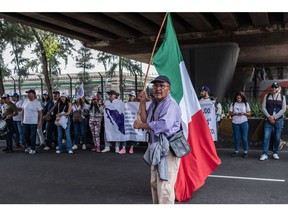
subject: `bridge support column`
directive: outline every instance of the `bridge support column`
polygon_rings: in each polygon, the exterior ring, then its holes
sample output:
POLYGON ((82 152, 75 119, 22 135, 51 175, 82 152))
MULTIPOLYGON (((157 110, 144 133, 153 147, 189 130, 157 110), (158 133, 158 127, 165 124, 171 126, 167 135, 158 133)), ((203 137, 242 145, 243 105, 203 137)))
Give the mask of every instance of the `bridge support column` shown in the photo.
POLYGON ((232 81, 240 49, 237 43, 219 43, 213 44, 198 45, 188 46, 181 49, 183 56, 187 69, 190 74, 191 80, 195 89, 196 93, 199 93, 199 89, 204 85, 209 87, 213 96, 216 96, 219 101, 220 101, 224 98, 226 93, 231 86, 232 81))

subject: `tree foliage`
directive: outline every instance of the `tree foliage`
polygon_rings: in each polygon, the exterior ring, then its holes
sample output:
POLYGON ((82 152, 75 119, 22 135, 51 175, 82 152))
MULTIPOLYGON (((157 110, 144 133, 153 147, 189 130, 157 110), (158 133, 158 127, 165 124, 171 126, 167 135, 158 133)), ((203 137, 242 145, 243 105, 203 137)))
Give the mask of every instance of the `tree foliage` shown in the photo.
POLYGON ((37 42, 34 49, 33 48, 33 53, 35 53, 37 57, 35 60, 36 64, 34 65, 42 66, 42 74, 44 75, 45 81, 49 95, 52 96, 52 85, 57 87, 57 78, 58 74, 61 74, 60 62, 59 59, 63 59, 66 67, 68 60, 68 56, 72 54, 73 47, 74 45, 71 39, 63 36, 57 35, 51 32, 47 32, 42 30, 31 28, 32 31, 35 37, 37 42), (56 77, 56 79, 52 78, 56 77))
POLYGON ((78 75, 79 82, 82 83, 83 81, 84 90, 85 94, 90 95, 91 95, 93 91, 95 86, 93 84, 89 75, 89 70, 93 69, 96 66, 90 62, 93 60, 93 55, 90 49, 83 46, 77 51, 78 55, 76 57, 76 67, 80 69, 82 69, 81 70, 78 75))
POLYGON ((130 72, 133 74, 135 73, 140 75, 141 73, 142 75, 141 63, 137 61, 132 60, 127 58, 118 56, 103 52, 99 52, 97 55, 97 60, 98 62, 103 64, 107 76, 111 77, 115 75, 117 68, 121 68, 130 72), (121 61, 120 60, 121 57, 121 61), (121 62, 121 66, 120 63, 121 62))
MULTIPOLYGON (((15 22, 8 22, 4 20, 1 20, 1 41, 5 41, 2 45, 2 53, 1 58, 3 55, 3 51, 9 46, 11 49, 10 54, 12 57, 11 64, 15 65, 13 68, 14 74, 18 76, 18 91, 21 95, 21 86, 23 81, 22 77, 27 77, 30 63, 30 59, 24 57, 24 52, 27 46, 32 45, 30 44, 34 42, 31 31, 27 27, 15 22)), ((6 72, 5 76, 11 76, 11 70, 4 66, 6 68, 6 72)), ((2 60, 2 67, 3 68, 4 61, 2 60)))

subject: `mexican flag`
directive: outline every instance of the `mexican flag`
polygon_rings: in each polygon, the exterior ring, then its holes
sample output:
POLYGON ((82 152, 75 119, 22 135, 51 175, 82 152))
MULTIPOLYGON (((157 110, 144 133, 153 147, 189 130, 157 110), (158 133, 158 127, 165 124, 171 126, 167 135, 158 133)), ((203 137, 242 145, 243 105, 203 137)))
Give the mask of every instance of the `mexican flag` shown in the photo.
POLYGON ((199 188, 205 183, 205 179, 214 171, 221 162, 217 155, 215 145, 206 120, 202 111, 196 94, 187 71, 178 43, 176 34, 173 25, 170 13, 169 12, 167 19, 166 31, 164 40, 161 46, 153 58, 153 63, 159 75, 166 75, 171 81, 171 95, 176 100, 180 107, 182 112, 182 126, 186 137, 191 147, 191 153, 181 158, 180 166, 177 179, 175 186, 176 194, 176 199, 179 201, 185 201, 191 198, 193 192, 199 188))

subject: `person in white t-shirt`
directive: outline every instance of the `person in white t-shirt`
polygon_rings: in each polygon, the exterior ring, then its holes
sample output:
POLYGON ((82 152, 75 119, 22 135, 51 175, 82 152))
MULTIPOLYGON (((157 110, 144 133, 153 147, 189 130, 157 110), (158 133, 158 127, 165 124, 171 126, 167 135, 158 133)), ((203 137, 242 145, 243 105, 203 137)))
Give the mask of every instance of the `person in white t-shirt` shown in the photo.
POLYGON ((26 148, 25 152, 30 154, 34 154, 36 153, 35 149, 36 145, 36 141, 37 129, 42 127, 42 112, 43 108, 40 102, 36 98, 36 94, 35 90, 31 89, 25 93, 28 93, 28 99, 27 99, 23 102, 22 109, 22 117, 21 121, 24 128, 24 133, 27 145, 27 150, 26 148))
POLYGON ((239 91, 241 92, 237 92, 234 96, 233 101, 230 106, 229 113, 232 118, 232 124, 234 140, 234 153, 230 156, 235 157, 237 158, 239 151, 240 135, 242 138, 243 147, 244 151, 242 156, 247 159, 248 155, 248 132, 249 126, 247 117, 251 115, 251 110, 246 98, 243 92, 239 91))

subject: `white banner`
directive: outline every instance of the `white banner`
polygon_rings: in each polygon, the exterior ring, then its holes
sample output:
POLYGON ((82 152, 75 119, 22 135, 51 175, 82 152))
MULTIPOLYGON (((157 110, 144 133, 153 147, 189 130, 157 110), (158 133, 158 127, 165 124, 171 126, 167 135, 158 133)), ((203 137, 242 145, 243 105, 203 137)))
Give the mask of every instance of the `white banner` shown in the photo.
POLYGON ((82 98, 84 95, 84 90, 83 81, 81 84, 76 90, 75 99, 77 96, 82 98))
POLYGON ((214 103, 209 101, 210 102, 201 102, 200 105, 203 112, 208 123, 209 128, 214 141, 217 141, 217 130, 216 119, 215 108, 214 103))
MULTIPOLYGON (((115 141, 129 141, 146 142, 146 130, 140 129, 134 129, 133 124, 137 117, 139 102, 128 102, 124 103, 120 101, 115 102, 117 103, 109 103, 104 104, 106 105, 104 112, 104 118, 105 132, 106 138, 108 142, 115 141)), ((147 108, 148 104, 147 102, 146 106, 147 108)))

